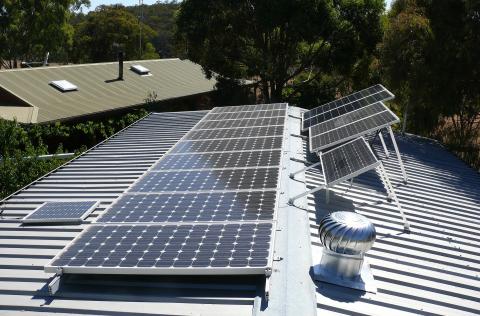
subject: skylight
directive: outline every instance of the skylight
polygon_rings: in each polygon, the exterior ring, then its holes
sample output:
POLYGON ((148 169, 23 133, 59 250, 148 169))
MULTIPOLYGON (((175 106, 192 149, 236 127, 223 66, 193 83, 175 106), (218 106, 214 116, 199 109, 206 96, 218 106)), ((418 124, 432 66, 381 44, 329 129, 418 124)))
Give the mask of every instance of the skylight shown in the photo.
POLYGON ((57 80, 55 81, 51 81, 50 84, 51 85, 59 90, 63 92, 66 92, 78 90, 78 87, 70 82, 66 80, 57 80))
POLYGON ((141 65, 133 65, 129 68, 133 71, 138 74, 143 76, 146 75, 150 75, 150 70, 147 68, 141 65))

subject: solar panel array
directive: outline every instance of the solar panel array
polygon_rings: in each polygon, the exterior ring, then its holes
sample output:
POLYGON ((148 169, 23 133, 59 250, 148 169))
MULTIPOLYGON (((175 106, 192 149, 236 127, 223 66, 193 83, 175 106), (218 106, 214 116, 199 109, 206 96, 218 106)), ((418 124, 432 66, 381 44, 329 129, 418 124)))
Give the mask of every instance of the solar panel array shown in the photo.
POLYGON ((393 94, 380 84, 378 84, 344 97, 330 102, 303 113, 303 130, 306 130, 310 127, 332 119, 350 112, 355 111, 375 103, 392 99, 395 98, 393 94))
POLYGON ((267 104, 265 105, 215 108, 147 172, 139 179, 102 214, 94 225, 86 230, 78 237, 46 267, 46 271, 61 267, 67 273, 87 273, 92 270, 96 273, 168 274, 253 274, 266 273, 271 264, 273 235, 275 222, 287 108, 287 104, 267 104))
POLYGON ((363 138, 358 138, 327 152, 321 154, 322 169, 325 177, 325 182, 327 186, 331 186, 342 181, 353 177, 368 170, 376 167, 379 163, 375 156, 363 138))
POLYGON ((50 223, 55 222, 60 223, 76 223, 80 222, 98 205, 98 201, 56 201, 52 202, 46 202, 24 218, 22 220, 23 223, 50 223))
POLYGON ((379 102, 357 111, 348 113, 317 125, 310 127, 310 152, 317 152, 322 150, 372 132, 399 122, 399 118, 384 105, 383 103, 379 102))

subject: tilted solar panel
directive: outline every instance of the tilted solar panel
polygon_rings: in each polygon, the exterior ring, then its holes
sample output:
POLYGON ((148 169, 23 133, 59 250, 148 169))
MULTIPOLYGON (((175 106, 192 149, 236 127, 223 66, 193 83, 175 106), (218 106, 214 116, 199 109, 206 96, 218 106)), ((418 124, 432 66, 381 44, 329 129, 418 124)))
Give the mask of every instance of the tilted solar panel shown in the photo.
MULTIPOLYGON (((346 124, 335 123, 335 121, 331 121, 316 125, 310 128, 310 152, 317 152, 322 150, 347 141, 355 138, 391 125, 399 122, 398 117, 389 110, 387 108, 386 110, 373 115, 362 118, 346 124), (332 124, 334 128, 326 128, 327 123, 331 127, 332 124)), ((344 120, 340 117, 334 120, 344 120)))
POLYGON ((377 84, 377 85, 370 87, 334 101, 328 103, 303 113, 303 130, 305 130, 312 126, 357 110, 377 102, 389 100, 395 97, 393 94, 381 85, 377 84))
POLYGON ((22 223, 52 223, 56 222, 69 223, 77 223, 83 221, 96 207, 100 203, 97 201, 56 201, 52 202, 47 202, 38 207, 38 208, 22 219, 22 223))
POLYGON ((375 168, 379 163, 372 151, 363 138, 359 138, 335 148, 327 152, 321 153, 322 168, 325 178, 325 182, 328 187, 333 186, 338 183, 351 178, 368 170, 375 168))

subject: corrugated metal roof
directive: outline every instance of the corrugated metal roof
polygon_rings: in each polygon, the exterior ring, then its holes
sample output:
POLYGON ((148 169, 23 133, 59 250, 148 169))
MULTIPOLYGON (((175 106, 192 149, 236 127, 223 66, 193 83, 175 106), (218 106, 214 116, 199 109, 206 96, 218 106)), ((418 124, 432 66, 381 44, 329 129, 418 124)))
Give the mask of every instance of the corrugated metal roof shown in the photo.
MULTIPOLYGON (((303 190, 303 182, 282 178, 283 196, 278 215, 278 230, 275 237, 275 258, 271 279, 267 283, 270 287, 270 302, 259 299, 264 293, 265 279, 255 277, 167 277, 80 275, 63 276, 63 285, 58 297, 47 296, 46 284, 51 275, 43 273, 43 266, 75 236, 81 231, 82 226, 20 226, 20 219, 45 200, 68 197, 96 197, 102 200, 102 208, 91 216, 96 216, 195 124, 206 112, 181 112, 152 114, 89 152, 7 200, 4 216, 0 223, 0 310, 13 314, 23 311, 27 314, 49 314, 55 312, 62 314, 117 315, 166 314, 247 315, 253 312, 270 315, 299 315, 316 314, 379 315, 424 314, 429 315, 462 315, 479 313, 480 263, 478 229, 480 225, 480 176, 439 145, 413 136, 399 137, 398 140, 410 181, 404 186, 392 149, 390 158, 383 161, 397 189, 397 194, 412 225, 412 234, 404 234, 401 217, 393 205, 386 202, 383 186, 374 171, 357 178, 354 187, 343 184, 336 187, 327 206, 323 192, 308 197, 308 212, 284 205, 285 199, 303 190), (368 217, 376 224, 378 238, 368 257, 378 288, 378 294, 367 294, 311 280, 312 260, 320 250, 317 240, 317 223, 326 213, 337 210, 354 210, 368 217)), ((288 152, 299 160, 306 155, 298 137, 288 137, 288 152)), ((307 188, 322 182, 321 172, 315 170, 305 173, 307 188)), ((300 127, 294 112, 289 119, 289 133, 298 134, 300 127)), ((301 164, 289 161, 286 172, 302 168, 301 164)), ((375 144, 378 154, 385 159, 380 146, 375 144)))
MULTIPOLYGON (((216 83, 214 79, 206 79, 200 66, 187 60, 173 59, 162 59, 158 60, 134 61, 124 62, 124 81, 115 80, 118 74, 118 62, 27 69, 0 71, 0 87, 13 94, 31 106, 38 109, 37 117, 28 117, 27 123, 45 122, 59 120, 108 111, 143 104, 146 99, 152 99, 151 95, 157 95, 155 100, 159 101, 188 96, 213 91, 216 83), (78 91, 62 93, 48 84, 55 80, 67 80, 78 87, 78 91), (139 64, 146 67, 150 70, 151 76, 141 76, 128 69, 134 64, 139 64)), ((11 110, 2 114, 2 106, 0 106, 0 117, 12 118, 11 110)), ((26 117, 21 110, 25 107, 18 107, 19 115, 17 115, 19 120, 26 117)))
MULTIPOLYGON (((338 314, 363 315, 396 315, 411 314, 434 315, 480 315, 480 255, 479 251, 480 241, 478 234, 480 226, 480 175, 435 142, 412 136, 396 136, 409 178, 408 186, 402 183, 402 177, 391 145, 389 158, 383 162, 395 186, 396 192, 412 227, 412 234, 404 234, 400 215, 394 205, 386 202, 383 188, 378 176, 372 171, 356 179, 356 184, 351 189, 347 183, 335 187, 334 194, 327 206, 323 191, 309 197, 309 215, 311 222, 311 236, 312 252, 317 253, 321 250, 318 240, 317 222, 330 211, 352 210, 368 217, 377 227, 377 239, 373 248, 367 255, 378 290, 378 294, 364 293, 316 281, 318 315, 338 314)), ((323 178, 317 170, 306 174, 308 186, 315 186, 323 178)), ((380 145, 376 144, 375 148, 380 157, 386 158, 380 145)))
POLYGON ((45 286, 52 275, 43 272, 43 266, 60 250, 81 231, 83 226, 21 226, 20 219, 45 201, 51 200, 88 197, 100 200, 102 205, 86 220, 94 218, 102 211, 203 117, 206 111, 166 113, 151 114, 68 164, 7 199, 2 207, 3 211, 0 221, 0 311, 9 311, 13 314, 21 311, 37 315, 55 313, 99 315, 140 315, 163 314, 179 315, 192 314, 224 315, 230 307, 235 306, 231 314, 251 314, 253 302, 259 288, 264 286, 255 278, 248 277, 235 278, 217 278, 213 281, 208 277, 162 278, 149 277, 65 276, 59 297, 51 299, 45 286))

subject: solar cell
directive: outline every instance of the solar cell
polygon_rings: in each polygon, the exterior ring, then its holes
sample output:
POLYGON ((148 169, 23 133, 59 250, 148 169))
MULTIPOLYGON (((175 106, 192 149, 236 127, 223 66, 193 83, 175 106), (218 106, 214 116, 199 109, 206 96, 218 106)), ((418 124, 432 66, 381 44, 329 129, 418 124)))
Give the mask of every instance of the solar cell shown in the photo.
POLYGON ((187 171, 173 171, 151 172, 147 173, 130 188, 128 192, 169 192, 200 191, 223 190, 251 190, 276 189, 278 184, 278 168, 259 168, 257 169, 227 169, 187 171))
POLYGON ((250 138, 270 136, 282 136, 284 131, 284 127, 280 125, 276 126, 271 126, 247 128, 243 128, 223 129, 217 130, 213 129, 209 130, 193 130, 185 136, 184 140, 196 140, 230 138, 245 138, 250 137, 250 138))
POLYGON ((100 216, 96 223, 85 230, 45 267, 46 272, 56 272, 59 266, 66 273, 179 274, 265 274, 272 259, 271 245, 275 220, 282 148, 287 105, 282 103, 256 106, 246 106, 223 108, 213 111, 206 117, 135 183, 100 216))
POLYGON ((24 223, 47 223, 52 222, 73 223, 80 222, 87 217, 90 212, 93 211, 98 204, 98 201, 56 201, 54 202, 47 202, 43 204, 31 213, 21 220, 24 223))
POLYGON ((270 150, 268 151, 248 151, 240 152, 218 153, 194 154, 171 155, 167 155, 152 168, 152 170, 185 169, 202 169, 225 168, 260 167, 258 166, 280 166, 281 150, 270 150))
POLYGON ((212 121, 203 121, 196 125, 196 129, 222 129, 244 127, 271 126, 278 125, 284 125, 285 121, 285 117, 281 116, 281 117, 264 118, 252 119, 234 120, 212 121))
POLYGON ((354 176, 364 172, 369 169, 375 168, 379 163, 368 145, 363 138, 359 138, 321 154, 322 168, 325 178, 325 182, 327 186, 332 186, 337 183, 341 182, 354 176))
POLYGON ((213 140, 191 141, 184 141, 180 142, 171 150, 171 154, 181 153, 210 152, 242 151, 255 150, 265 150, 280 149, 282 146, 282 137, 265 137, 263 138, 243 138, 229 139, 213 140))
POLYGON ((235 106, 217 107, 213 108, 210 112, 211 113, 218 113, 237 112, 248 111, 267 110, 271 110, 286 109, 288 104, 284 103, 272 103, 270 104, 263 104, 247 105, 235 106))
POLYGON ((366 134, 372 131, 378 130, 396 123, 400 120, 391 111, 387 110, 340 127, 321 133, 323 129, 321 124, 310 127, 310 152, 317 152, 321 150, 366 134))
POLYGON ((212 222, 235 221, 252 221, 273 220, 276 203, 276 191, 254 191, 252 192, 191 193, 175 194, 141 194, 137 193, 124 195, 105 211, 97 221, 97 223, 133 223, 192 222, 212 222))
POLYGON ((261 110, 246 112, 248 111, 240 112, 236 112, 214 113, 210 113, 205 117, 205 121, 217 120, 221 120, 236 119, 234 120, 243 119, 248 119, 268 117, 272 117, 285 116, 286 112, 285 108, 280 110, 266 110, 268 111, 261 110))
POLYGON ((305 130, 310 127, 315 125, 345 114, 362 108, 374 103, 391 99, 395 96, 381 85, 376 85, 360 91, 334 101, 328 103, 306 112, 303 115, 303 129, 305 130))
POLYGON ((252 223, 236 224, 157 225, 124 225, 90 226, 46 267, 46 272, 55 272, 56 267, 61 267, 65 273, 91 273, 97 268, 101 268, 106 273, 127 273, 132 270, 135 274, 211 274, 213 267, 216 274, 264 273, 269 261, 269 256, 272 231, 272 223, 252 223))

